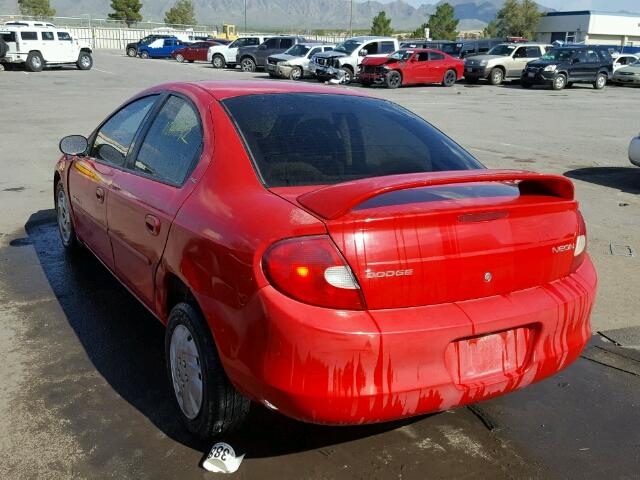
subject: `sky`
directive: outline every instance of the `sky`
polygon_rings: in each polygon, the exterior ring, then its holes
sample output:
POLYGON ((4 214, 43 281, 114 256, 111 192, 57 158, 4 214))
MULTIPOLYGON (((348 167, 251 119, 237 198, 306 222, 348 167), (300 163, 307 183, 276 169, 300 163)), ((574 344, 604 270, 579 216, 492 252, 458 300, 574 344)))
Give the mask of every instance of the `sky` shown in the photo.
MULTIPOLYGON (((614 12, 624 10, 634 12, 640 12, 640 0, 538 0, 539 4, 558 10, 593 10, 610 11, 614 12)), ((422 4, 436 3, 436 0, 405 0, 416 7, 422 4)), ((387 2, 392 0, 383 0, 387 2)))

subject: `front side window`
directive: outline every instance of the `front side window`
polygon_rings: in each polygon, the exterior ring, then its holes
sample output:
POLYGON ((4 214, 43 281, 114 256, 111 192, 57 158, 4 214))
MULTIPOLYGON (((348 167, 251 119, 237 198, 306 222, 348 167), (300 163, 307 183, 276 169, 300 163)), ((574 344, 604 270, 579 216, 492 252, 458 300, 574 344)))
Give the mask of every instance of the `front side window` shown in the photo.
POLYGON ((140 126, 150 111, 157 98, 157 94, 134 101, 123 108, 115 114, 99 129, 90 152, 90 156, 106 163, 117 166, 123 166, 126 157, 134 137, 140 126))
POLYGON ((72 39, 69 33, 67 32, 57 32, 57 37, 59 41, 72 41, 72 39))
POLYGON ((320 47, 316 47, 311 50, 307 56, 309 58, 314 55, 322 52, 322 48, 320 47))
POLYGON ((44 41, 53 41, 54 39, 54 33, 52 32, 41 32, 43 42, 44 41))
POLYGON ((29 32, 23 31, 25 32, 21 32, 21 39, 24 40, 36 40, 38 39, 37 34, 37 32, 29 32))
POLYGON ((364 178, 395 174, 484 168, 481 164, 447 137, 418 116, 393 103, 378 99, 346 95, 293 93, 295 94, 255 94, 226 99, 222 102, 239 130, 253 159, 255 167, 267 187, 332 184, 364 178))
POLYGON ((177 185, 182 185, 193 167, 202 149, 203 135, 199 115, 189 102, 177 96, 170 96, 158 113, 144 139, 133 165, 134 170, 162 181, 177 185))

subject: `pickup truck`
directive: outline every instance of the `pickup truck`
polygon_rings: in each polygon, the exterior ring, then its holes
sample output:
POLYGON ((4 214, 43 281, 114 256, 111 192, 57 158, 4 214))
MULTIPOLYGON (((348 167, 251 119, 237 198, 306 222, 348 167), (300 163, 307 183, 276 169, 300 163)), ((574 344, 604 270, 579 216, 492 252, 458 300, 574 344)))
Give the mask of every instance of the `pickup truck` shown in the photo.
POLYGON ((269 37, 259 36, 240 37, 227 45, 219 45, 210 47, 207 56, 207 61, 211 63, 213 67, 218 69, 227 67, 228 68, 236 68, 236 57, 239 48, 255 46, 256 47, 265 41, 269 37))
POLYGON ((276 36, 268 39, 257 46, 248 46, 239 48, 236 55, 236 63, 240 65, 242 71, 253 72, 258 68, 265 68, 266 63, 269 56, 284 52, 296 44, 306 42, 305 38, 297 36, 276 36))

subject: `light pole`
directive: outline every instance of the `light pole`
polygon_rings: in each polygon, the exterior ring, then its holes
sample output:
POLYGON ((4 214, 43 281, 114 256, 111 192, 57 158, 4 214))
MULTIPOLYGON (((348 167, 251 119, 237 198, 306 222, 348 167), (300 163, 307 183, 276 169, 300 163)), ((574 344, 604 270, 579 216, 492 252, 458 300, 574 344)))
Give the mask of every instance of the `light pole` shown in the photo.
POLYGON ((350 20, 349 27, 350 35, 352 38, 353 34, 352 26, 353 22, 353 0, 351 0, 350 3, 350 20))
POLYGON ((247 0, 244 0, 244 32, 246 35, 247 29, 247 0))

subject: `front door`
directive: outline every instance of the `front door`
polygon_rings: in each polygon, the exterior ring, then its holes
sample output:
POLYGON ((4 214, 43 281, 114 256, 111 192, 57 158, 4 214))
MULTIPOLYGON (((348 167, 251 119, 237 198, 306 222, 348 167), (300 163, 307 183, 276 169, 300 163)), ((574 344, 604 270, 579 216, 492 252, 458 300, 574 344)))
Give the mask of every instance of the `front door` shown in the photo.
POLYGON ((203 138, 202 123, 197 109, 185 98, 173 94, 166 97, 162 106, 155 117, 142 133, 138 145, 127 160, 126 168, 118 172, 108 199, 107 218, 114 255, 115 271, 119 278, 149 307, 153 307, 155 272, 163 253, 170 227, 181 205, 196 185, 187 179, 201 156, 203 138))
POLYGON ((527 56, 527 47, 522 46, 518 48, 513 52, 512 56, 511 61, 507 63, 508 67, 506 73, 506 77, 511 78, 515 77, 519 78, 526 65, 530 60, 527 56))
POLYGON ((116 174, 124 165, 126 156, 136 132, 157 99, 156 95, 137 100, 125 106, 101 125, 91 140, 91 145, 86 157, 79 157, 73 162, 69 172, 69 196, 74 214, 75 226, 82 241, 112 270, 114 266, 111 244, 108 236, 107 203, 116 174))
POLYGON ((64 31, 56 31, 57 38, 57 42, 59 50, 60 56, 60 61, 65 62, 76 62, 78 58, 78 52, 76 47, 69 33, 64 31))

